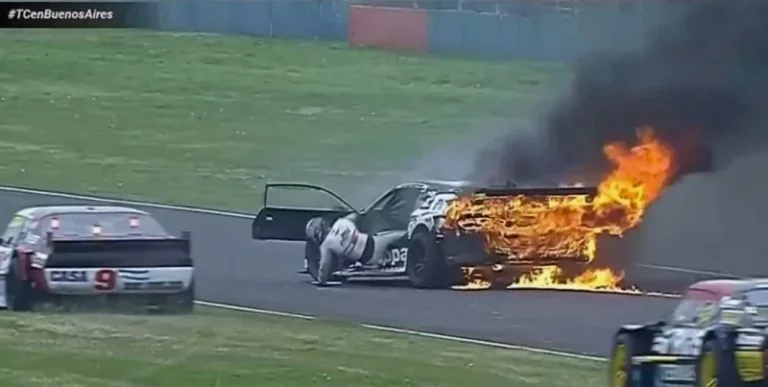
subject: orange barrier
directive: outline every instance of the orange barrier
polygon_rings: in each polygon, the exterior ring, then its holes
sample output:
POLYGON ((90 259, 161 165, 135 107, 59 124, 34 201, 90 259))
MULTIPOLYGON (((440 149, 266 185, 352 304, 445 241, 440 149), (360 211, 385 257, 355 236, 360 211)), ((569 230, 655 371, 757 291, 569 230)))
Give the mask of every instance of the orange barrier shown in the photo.
POLYGON ((366 6, 350 5, 348 42, 354 45, 426 52, 427 46, 427 11, 401 8, 385 8, 366 6))

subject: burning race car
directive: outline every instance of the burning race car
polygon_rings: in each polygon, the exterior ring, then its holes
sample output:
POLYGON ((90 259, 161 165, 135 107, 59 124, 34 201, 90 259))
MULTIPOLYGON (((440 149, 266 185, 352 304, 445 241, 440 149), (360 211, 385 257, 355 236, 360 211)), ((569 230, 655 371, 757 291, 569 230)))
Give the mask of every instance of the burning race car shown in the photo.
POLYGON ((130 208, 103 206, 48 206, 26 208, 16 213, 0 238, 0 306, 15 311, 29 311, 41 304, 69 305, 90 303, 119 310, 136 305, 156 310, 188 313, 194 310, 194 269, 190 251, 189 233, 185 232, 181 238, 171 237, 149 213, 130 208))
POLYGON ((768 326, 768 279, 754 280, 710 280, 697 283, 689 287, 678 306, 668 320, 645 325, 622 326, 614 336, 610 365, 610 387, 690 386, 764 386, 766 382, 766 365, 764 357, 768 350, 765 333, 768 326))
POLYGON ((652 128, 639 128, 637 145, 629 147, 622 143, 609 143, 604 148, 605 156, 613 167, 595 187, 571 186, 539 188, 503 187, 479 187, 464 183, 438 182, 417 182, 400 185, 386 192, 363 210, 357 210, 333 192, 315 185, 296 183, 268 184, 265 191, 263 208, 253 221, 252 236, 257 240, 305 241, 305 261, 310 274, 317 279, 318 245, 308 238, 308 223, 319 217, 332 221, 351 214, 356 221, 355 227, 369 236, 394 230, 406 233, 404 237, 388 246, 387 256, 374 266, 338 260, 334 274, 337 279, 356 277, 407 277, 413 286, 428 288, 456 285, 465 288, 485 288, 493 285, 488 276, 502 277, 502 285, 512 288, 548 288, 609 291, 636 291, 619 287, 624 273, 596 265, 598 237, 604 234, 618 236, 639 224, 645 211, 674 177, 677 167, 672 149, 654 136, 652 128), (316 199, 300 203, 294 192, 321 192, 327 203, 321 206, 316 199), (287 204, 277 205, 269 202, 267 198, 275 198, 287 204), (282 188, 286 192, 274 194, 282 188))
POLYGON ((322 187, 298 183, 283 183, 267 184, 264 195, 264 206, 253 222, 253 238, 263 240, 305 241, 307 265, 311 274, 317 270, 317 246, 306 238, 305 227, 312 218, 323 217, 331 221, 352 213, 357 214, 356 225, 361 232, 370 235, 392 231, 405 231, 404 237, 388 246, 386 257, 376 265, 369 266, 340 261, 334 274, 339 279, 354 277, 407 277, 413 286, 427 288, 444 287, 459 284, 462 280, 462 267, 511 267, 526 272, 534 267, 551 265, 564 266, 571 264, 582 266, 590 261, 594 250, 594 237, 567 238, 557 231, 572 233, 572 230, 553 230, 539 234, 534 224, 539 220, 515 212, 522 206, 541 206, 545 209, 551 201, 576 201, 588 203, 597 191, 593 188, 575 187, 532 188, 478 188, 464 182, 424 181, 401 184, 385 192, 365 209, 357 210, 334 193, 322 187), (319 191, 335 200, 337 206, 324 209, 274 206, 267 201, 276 189, 319 191), (503 225, 516 224, 516 234, 507 233, 500 229, 498 233, 489 230, 495 223, 503 225), (497 208, 501 213, 486 213, 488 208, 497 208))

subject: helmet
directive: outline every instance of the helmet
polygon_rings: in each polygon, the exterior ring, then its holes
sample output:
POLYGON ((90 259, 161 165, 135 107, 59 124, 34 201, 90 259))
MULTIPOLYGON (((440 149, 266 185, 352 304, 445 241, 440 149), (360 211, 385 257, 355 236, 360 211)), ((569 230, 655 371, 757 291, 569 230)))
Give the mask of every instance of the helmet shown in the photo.
POLYGON ((322 244, 323 241, 330 231, 331 228, 329 224, 323 217, 317 217, 312 219, 307 223, 306 228, 306 236, 311 240, 318 244, 322 244))

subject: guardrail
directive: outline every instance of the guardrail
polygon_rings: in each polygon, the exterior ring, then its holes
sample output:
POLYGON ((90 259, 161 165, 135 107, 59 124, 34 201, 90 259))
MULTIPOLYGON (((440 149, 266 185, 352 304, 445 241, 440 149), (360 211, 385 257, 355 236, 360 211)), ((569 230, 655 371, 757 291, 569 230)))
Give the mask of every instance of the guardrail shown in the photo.
POLYGON ((644 33, 675 12, 674 0, 352 0, 186 0, 149 3, 147 13, 151 20, 140 26, 169 31, 187 31, 259 36, 266 37, 347 41, 354 45, 498 59, 514 59, 570 62, 589 52, 610 47, 628 48, 644 44, 644 33))

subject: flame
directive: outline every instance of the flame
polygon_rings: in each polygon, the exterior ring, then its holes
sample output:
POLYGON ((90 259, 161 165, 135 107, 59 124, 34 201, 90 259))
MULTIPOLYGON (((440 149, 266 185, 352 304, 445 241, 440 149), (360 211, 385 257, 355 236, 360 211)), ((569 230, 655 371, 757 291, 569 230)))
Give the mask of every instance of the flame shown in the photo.
MULTIPOLYGON (((604 154, 613 167, 597 186, 597 195, 591 200, 584 195, 531 197, 522 196, 495 198, 463 197, 450 202, 443 229, 458 233, 480 233, 484 238, 486 251, 508 257, 509 262, 540 262, 545 259, 566 261, 581 258, 583 262, 590 263, 596 258, 598 236, 605 233, 620 237, 628 230, 638 225, 649 205, 658 198, 675 174, 674 154, 672 148, 655 137, 652 127, 642 127, 637 130, 638 143, 630 147, 620 142, 607 144, 603 149, 604 154)), ((635 290, 621 290, 618 286, 624 275, 604 268, 590 268, 573 278, 567 278, 557 266, 539 269, 519 278, 510 288, 546 288, 622 292, 635 290)), ((473 289, 490 287, 489 281, 472 277, 472 270, 466 271, 468 284, 458 288, 473 289)))
MULTIPOLYGON (((615 285, 623 278, 623 275, 617 275, 609 269, 599 269, 589 270, 572 279, 562 279, 562 269, 556 266, 541 267, 529 274, 523 275, 519 281, 509 286, 509 288, 559 288, 573 290, 613 291, 622 290, 615 285)), ((628 290, 631 292, 641 292, 637 290, 628 290)))

